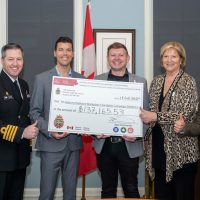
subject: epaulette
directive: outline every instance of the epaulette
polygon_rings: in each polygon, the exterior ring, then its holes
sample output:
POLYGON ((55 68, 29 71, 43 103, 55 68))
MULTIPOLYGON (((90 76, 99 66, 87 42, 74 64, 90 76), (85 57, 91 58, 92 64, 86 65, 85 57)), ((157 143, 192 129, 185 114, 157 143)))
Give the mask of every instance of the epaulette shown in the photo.
POLYGON ((8 141, 13 142, 16 134, 17 132, 18 126, 11 125, 7 125, 7 126, 1 128, 0 131, 2 135, 3 133, 3 139, 8 141))

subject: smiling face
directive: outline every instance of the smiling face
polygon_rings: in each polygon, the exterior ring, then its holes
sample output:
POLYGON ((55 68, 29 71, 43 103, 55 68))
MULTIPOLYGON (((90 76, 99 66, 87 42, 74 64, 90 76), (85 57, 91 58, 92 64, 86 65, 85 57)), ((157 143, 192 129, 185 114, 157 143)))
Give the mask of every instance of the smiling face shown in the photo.
POLYGON ((5 55, 1 60, 1 61, 3 68, 6 72, 8 74, 13 78, 16 79, 19 75, 23 68, 23 63, 24 63, 23 59, 23 55, 21 50, 19 49, 7 49, 5 53, 5 55))
POLYGON ((179 54, 177 50, 173 48, 170 48, 166 50, 163 55, 162 60, 162 64, 165 70, 170 73, 174 73, 179 71, 181 67, 182 59, 179 54))
POLYGON ((122 76, 124 72, 125 74, 127 63, 128 63, 130 58, 129 57, 129 56, 124 48, 120 48, 114 49, 116 48, 111 48, 108 53, 107 58, 108 63, 111 68, 111 71, 115 73, 115 72, 119 74, 120 73, 122 73, 122 76))
POLYGON ((56 58, 57 62, 57 66, 60 67, 66 67, 66 68, 70 67, 71 61, 72 63, 73 55, 72 45, 71 43, 67 43, 59 42, 57 45, 56 50, 54 50, 54 57, 56 58))

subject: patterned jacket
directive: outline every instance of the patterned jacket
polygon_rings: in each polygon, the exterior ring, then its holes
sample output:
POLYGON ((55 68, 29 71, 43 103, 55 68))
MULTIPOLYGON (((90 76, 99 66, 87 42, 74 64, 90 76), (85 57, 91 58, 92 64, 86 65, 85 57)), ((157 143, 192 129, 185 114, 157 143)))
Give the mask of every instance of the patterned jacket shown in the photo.
MULTIPOLYGON (((174 123, 178 118, 180 113, 183 113, 187 122, 191 122, 197 110, 198 104, 198 97, 195 79, 189 75, 181 70, 178 74, 165 97, 162 105, 161 112, 158 112, 159 98, 162 91, 163 86, 165 78, 165 75, 160 75, 154 78, 151 84, 149 93, 150 95, 150 110, 157 113, 157 121, 160 125, 164 136, 164 150, 166 154, 166 181, 169 182, 173 177, 173 171, 177 170, 183 167, 184 164, 188 163, 192 163, 196 162, 199 158, 198 141, 197 137, 181 137, 174 132, 174 123)), ((152 168, 152 129, 155 124, 156 123, 152 123, 147 132, 145 139, 147 140, 146 159, 146 167, 153 179, 154 177, 154 171, 152 168)))

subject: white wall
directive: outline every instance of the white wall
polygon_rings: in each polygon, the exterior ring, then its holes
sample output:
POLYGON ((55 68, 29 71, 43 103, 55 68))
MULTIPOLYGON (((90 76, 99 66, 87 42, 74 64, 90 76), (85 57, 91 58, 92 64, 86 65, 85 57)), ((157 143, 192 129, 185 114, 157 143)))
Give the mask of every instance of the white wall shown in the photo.
MULTIPOLYGON (((0 47, 1 47, 6 44, 7 40, 7 0, 1 0, 0 3, 0 47)), ((0 69, 1 71, 1 67, 2 67, 0 64, 0 69)))

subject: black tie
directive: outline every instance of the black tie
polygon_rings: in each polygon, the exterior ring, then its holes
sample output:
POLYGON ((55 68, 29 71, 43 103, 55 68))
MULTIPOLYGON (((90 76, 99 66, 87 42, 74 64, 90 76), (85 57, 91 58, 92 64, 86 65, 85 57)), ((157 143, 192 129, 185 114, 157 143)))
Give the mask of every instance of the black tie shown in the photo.
POLYGON ((21 94, 17 81, 15 79, 14 84, 14 94, 16 99, 20 104, 22 100, 21 94))

